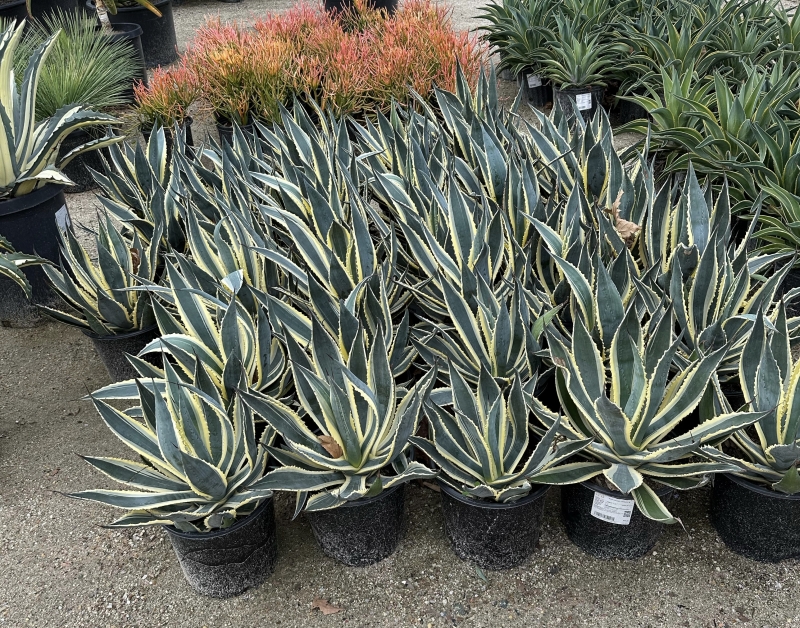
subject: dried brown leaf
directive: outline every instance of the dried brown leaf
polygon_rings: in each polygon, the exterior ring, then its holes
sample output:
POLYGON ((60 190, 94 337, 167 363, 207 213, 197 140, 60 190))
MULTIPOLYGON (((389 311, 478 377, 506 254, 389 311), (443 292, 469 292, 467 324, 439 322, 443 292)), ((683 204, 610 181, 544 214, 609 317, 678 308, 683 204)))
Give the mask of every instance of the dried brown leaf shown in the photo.
POLYGON ((326 600, 321 598, 315 598, 312 604, 311 610, 318 609, 325 615, 335 614, 341 611, 342 609, 332 604, 326 600))
POLYGON ((620 217, 619 212, 623 191, 620 190, 616 199, 611 208, 611 212, 615 222, 615 227, 622 238, 629 244, 640 230, 641 229, 640 225, 622 218, 620 217))
POLYGON ((338 458, 342 456, 343 451, 341 447, 332 437, 327 435, 318 436, 318 440, 324 449, 334 458, 338 458))
POLYGON ((133 275, 137 273, 141 262, 139 250, 134 248, 130 248, 133 270, 132 269, 133 275))

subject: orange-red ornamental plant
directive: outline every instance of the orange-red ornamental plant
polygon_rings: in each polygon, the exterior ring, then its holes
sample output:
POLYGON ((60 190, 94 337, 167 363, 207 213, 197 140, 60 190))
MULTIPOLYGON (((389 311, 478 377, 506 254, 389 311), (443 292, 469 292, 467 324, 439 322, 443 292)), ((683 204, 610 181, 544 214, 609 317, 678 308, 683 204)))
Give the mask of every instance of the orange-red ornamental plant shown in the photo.
POLYGON ((365 115, 378 110, 387 111, 393 99, 405 103, 411 100, 411 89, 427 98, 431 96, 435 86, 454 92, 457 66, 461 65, 470 81, 475 83, 480 72, 483 52, 476 39, 468 33, 453 31, 450 12, 426 0, 409 0, 391 17, 383 11, 366 8, 364 0, 357 0, 355 11, 332 17, 321 8, 300 4, 285 12, 258 20, 253 30, 247 30, 235 23, 223 23, 218 19, 208 21, 198 32, 185 57, 186 66, 196 74, 205 102, 220 121, 246 124, 257 118, 266 121, 278 120, 280 103, 288 104, 296 97, 306 101, 315 100, 338 115, 365 115))

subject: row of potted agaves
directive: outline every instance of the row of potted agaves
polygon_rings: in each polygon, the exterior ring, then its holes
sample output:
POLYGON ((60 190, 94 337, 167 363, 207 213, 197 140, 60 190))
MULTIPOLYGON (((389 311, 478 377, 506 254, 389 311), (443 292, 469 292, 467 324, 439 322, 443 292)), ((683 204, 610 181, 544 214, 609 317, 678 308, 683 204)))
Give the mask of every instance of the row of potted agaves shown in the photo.
MULTIPOLYGON (((222 376, 223 389, 216 401, 204 399, 203 403, 208 404, 209 414, 202 420, 218 419, 220 427, 231 427, 230 439, 203 443, 189 443, 188 449, 160 447, 159 428, 176 429, 188 419, 174 412, 180 395, 196 395, 213 389, 195 382, 196 389, 180 384, 168 360, 163 364, 163 371, 155 371, 143 361, 136 361, 135 366, 144 377, 160 373, 165 389, 165 398, 144 388, 137 391, 141 403, 141 414, 148 429, 142 430, 142 425, 131 416, 115 410, 99 399, 95 402, 106 423, 137 451, 144 454, 152 464, 128 463, 121 465, 117 462, 94 458, 89 461, 115 479, 129 478, 134 466, 141 481, 139 488, 156 490, 155 498, 158 508, 151 508, 153 495, 122 495, 106 491, 94 491, 81 494, 83 498, 96 499, 135 510, 121 521, 120 525, 133 525, 154 522, 154 512, 163 518, 155 521, 173 523, 176 528, 176 549, 180 552, 181 547, 191 547, 203 539, 213 539, 221 534, 198 535, 197 529, 226 530, 235 520, 236 508, 242 508, 239 514, 249 513, 259 500, 264 500, 272 489, 288 490, 292 484, 302 487, 299 507, 309 511, 311 521, 317 520, 315 531, 323 549, 343 560, 357 564, 378 559, 393 549, 397 542, 401 509, 396 503, 402 500, 402 481, 416 477, 430 477, 432 472, 407 458, 404 445, 398 447, 394 436, 402 426, 410 435, 421 415, 421 400, 407 393, 398 403, 393 393, 385 398, 386 418, 380 431, 372 436, 388 446, 378 448, 382 453, 368 476, 356 474, 348 476, 337 462, 324 461, 333 468, 314 472, 313 483, 309 486, 309 468, 292 469, 292 462, 297 462, 297 450, 314 449, 315 460, 345 458, 349 465, 363 448, 351 451, 347 443, 340 442, 329 434, 325 441, 312 433, 303 433, 292 410, 279 401, 281 387, 266 395, 261 394, 276 382, 265 382, 265 389, 244 393, 237 397, 236 386, 224 382, 224 372, 216 374, 218 379, 222 376), (342 519, 358 516, 352 506, 342 505, 333 510, 316 510, 339 502, 341 494, 356 498, 351 502, 390 511, 386 530, 389 538, 380 538, 374 543, 365 545, 370 550, 366 555, 357 553, 358 547, 366 547, 361 540, 354 549, 347 544, 347 534, 358 534, 358 526, 341 524, 342 519), (273 433, 269 428, 256 438, 253 408, 281 433, 286 441, 293 444, 294 456, 280 450, 269 450, 279 461, 287 465, 265 475, 267 452, 273 433), (179 504, 203 504, 198 510, 205 509, 207 516, 200 522, 195 511, 190 517, 176 514, 186 512, 179 504), (389 413, 403 408, 404 422, 390 424, 389 413), (237 487, 234 503, 230 503, 227 488, 232 479, 237 487), (396 462, 394 471, 384 476, 381 472, 389 461, 396 462), (376 493, 386 488, 380 500, 370 501, 370 491, 376 493), (377 503, 394 496, 394 508, 377 503), (239 443, 235 451, 226 449, 224 442, 239 443), (198 455, 204 447, 207 451, 206 459, 198 455), (336 486, 336 493, 322 488, 336 486), (131 429, 137 432, 131 441, 131 429), (168 415, 171 423, 163 423, 168 415), (234 438, 242 433, 243 439, 234 438)), ((603 457, 633 456, 630 452, 610 452, 599 444, 597 427, 583 438, 573 438, 550 447, 541 443, 552 445, 562 420, 552 416, 547 408, 525 394, 523 386, 516 380, 506 392, 501 394, 493 377, 486 374, 483 365, 472 382, 459 382, 460 376, 454 368, 450 374, 450 381, 453 391, 461 391, 456 400, 436 399, 426 412, 432 427, 430 442, 414 437, 413 443, 428 454, 443 470, 450 470, 441 476, 445 482, 443 498, 448 505, 448 512, 473 502, 464 499, 464 494, 471 494, 478 511, 487 510, 491 519, 523 507, 532 512, 534 519, 541 516, 542 497, 537 492, 529 499, 519 497, 529 489, 531 480, 557 483, 576 482, 602 470, 609 471, 613 482, 623 482, 618 473, 626 473, 618 463, 611 464, 603 457), (473 426, 461 420, 457 428, 463 430, 460 442, 465 443, 463 434, 473 435, 485 417, 490 417, 479 427, 483 434, 497 433, 496 428, 507 423, 517 427, 511 437, 506 433, 508 447, 500 447, 486 436, 485 452, 503 454, 493 460, 495 470, 508 466, 511 477, 498 478, 482 468, 487 458, 476 453, 476 458, 471 464, 462 445, 459 451, 459 437, 453 436, 450 441, 437 439, 437 421, 447 429, 439 429, 439 434, 458 434, 452 425, 462 415, 474 421, 473 426), (539 420, 550 426, 539 445, 525 462, 524 468, 519 468, 517 455, 507 459, 506 452, 524 452, 527 445, 529 412, 526 406, 532 406, 539 420), (592 455, 599 461, 559 464, 567 455, 598 448, 592 455), (511 498, 506 507, 484 509, 482 499, 491 496, 511 498), (496 402, 491 407, 480 412, 480 404, 493 397, 496 402), (459 403, 459 413, 452 415, 445 409, 452 403, 459 403), (448 490, 445 484, 449 476, 459 491, 448 490), (452 467, 454 459, 466 468, 452 467)), ((217 595, 229 594, 265 577, 274 558, 274 544, 265 540, 262 551, 252 559, 260 565, 254 575, 209 573, 202 565, 181 559, 196 587, 217 595)), ((477 538, 477 548, 464 540, 477 528, 456 528, 459 519, 447 514, 448 531, 460 555, 482 561, 486 566, 503 567, 525 556, 526 547, 511 552, 514 558, 497 563, 495 553, 483 554, 481 546, 487 539, 477 538)), ((622 513, 615 511, 615 503, 591 497, 595 517, 585 517, 587 508, 578 509, 585 516, 579 517, 593 526, 608 525, 600 519, 616 518, 622 522, 630 515, 633 524, 619 525, 611 530, 637 530, 639 521, 647 523, 637 511, 627 508, 622 513)), ((774 334, 767 344, 764 324, 760 334, 751 334, 760 344, 747 344, 758 360, 749 360, 751 364, 761 361, 768 345, 773 354, 778 354, 778 336, 774 334)), ((552 350, 561 346, 564 364, 576 363, 569 351, 585 350, 590 343, 576 343, 571 350, 568 342, 553 336, 549 344, 552 350)), ((295 387, 302 380, 319 394, 319 381, 313 381, 314 365, 310 361, 303 371, 294 370, 295 387)), ((383 351, 369 350, 371 369, 389 374, 385 345, 383 351)), ((641 489, 638 502, 652 516, 654 507, 661 508, 644 484, 633 489, 641 489)), ((622 548, 610 551, 628 555, 650 545, 649 539, 640 543, 633 552, 630 548, 630 534, 626 534, 622 548)), ((770 459, 762 465, 755 465, 757 472, 776 473, 769 465, 780 448, 780 443, 772 443, 770 459)), ((565 514, 571 538, 580 544, 580 523, 575 529, 572 515, 565 514)), ((256 518, 246 517, 239 525, 251 524, 260 526, 268 538, 271 525, 256 518)), ((436 373, 429 373, 414 388, 421 393, 433 383, 436 373)), ((737 425, 743 425, 766 412, 738 414, 737 425)), ((216 347, 215 352, 234 363, 245 354, 227 356, 223 347, 216 347)), ((235 276, 227 278, 228 284, 235 293, 242 289, 235 276)), ((581 423, 580 408, 575 416, 566 416, 572 426, 581 423)), ((656 478, 665 471, 655 462, 650 470, 656 478)), ((583 484, 582 489, 592 495, 599 491, 593 484, 583 484)), ((181 281, 176 270, 169 283, 175 290, 181 281)), ((309 416, 319 415, 319 406, 306 406, 309 416)), ((257 512, 269 518, 269 506, 267 501, 257 512)), ((314 329, 317 342, 324 342, 325 331, 314 329)), ((652 437, 645 434, 649 444, 659 441, 658 434, 652 437)), ((796 425, 796 421, 782 419, 779 425, 796 425)), ((236 308, 230 308, 231 318, 241 316, 236 308)), ((137 255, 132 255, 141 265, 144 249, 137 255)), ((260 319, 249 323, 253 329, 259 329, 260 319)), ((229 317, 225 317, 216 323, 220 330, 229 317)), ((257 372, 271 371, 264 365, 258 365, 257 372)), ((686 404, 700 400, 688 394, 686 404)), ((232 534, 240 529, 235 523, 228 531, 232 534)), ((666 508, 662 520, 672 520, 666 508)), ((787 438, 788 431, 781 430, 780 438, 787 438)), ((751 381, 751 376, 745 372, 743 381, 751 381)), ((754 388, 749 396, 759 400, 754 388)), ((511 542, 514 537, 501 537, 502 541, 511 542)), ((581 381, 580 377, 570 377, 569 382, 581 381)), ((790 536, 793 526, 787 525, 785 529, 790 536)), ((329 419, 318 417, 322 426, 329 419)), ((786 373, 788 365, 778 360, 786 373)), ((705 390, 708 379, 698 387, 705 390)), ((160 242, 161 238, 151 238, 150 243, 155 242, 160 242)), ((210 552, 219 553, 219 548, 210 548, 210 552)), ((536 526, 528 526, 535 536, 536 526)), ((250 336, 264 338, 260 332, 250 336)), ((713 453, 724 459, 725 453, 713 453)), ((349 369, 342 364, 342 374, 349 369)), ((636 468, 646 467, 650 463, 646 462, 636 468)), ((513 521, 519 517, 515 514, 509 518, 513 521)), ((604 435, 613 442, 611 433, 604 435)), ((343 388, 350 385, 342 379, 343 388)), ((261 331, 268 333, 269 324, 261 331)), ((572 500, 564 499, 565 507, 572 500)), ((277 339, 269 339, 270 346, 277 339)), ((242 563, 241 557, 233 562, 242 563)), ((783 488, 791 488, 787 482, 783 488)), ((584 539, 593 536, 583 534, 584 539)), ((287 351, 293 350, 289 343, 287 351)), ((563 389, 559 393, 563 400, 563 389)), ((134 176, 129 172, 122 175, 134 176)))
MULTIPOLYGON (((662 420, 674 405, 664 401, 662 410, 651 417, 650 430, 642 431, 640 441, 652 449, 635 455, 624 451, 627 443, 614 441, 614 432, 604 432, 611 445, 592 440, 597 432, 553 444, 561 420, 533 398, 527 399, 518 378, 504 394, 482 366, 477 375, 477 385, 464 381, 455 369, 450 374, 453 393, 451 403, 458 404, 458 412, 447 411, 448 401, 439 397, 428 405, 425 413, 430 424, 431 440, 414 437, 409 439, 444 470, 440 475, 448 536, 460 556, 475 560, 487 568, 511 567, 528 556, 539 532, 535 522, 541 519, 543 490, 531 491, 531 483, 542 482, 563 483, 563 514, 569 536, 584 549, 606 556, 638 556, 652 546, 662 527, 642 515, 631 500, 593 483, 573 484, 600 472, 620 483, 626 475, 618 461, 624 456, 638 472, 655 477, 665 473, 664 465, 655 453, 662 446, 665 459, 674 454, 665 443, 668 433, 662 420), (477 455, 471 462, 464 445, 467 435, 499 433, 497 427, 507 422, 513 428, 506 443, 495 443, 495 450, 504 454, 493 460, 477 455), (542 423, 551 425, 537 447, 524 462, 517 460, 527 448, 529 404, 542 423), (591 449, 596 460, 560 464, 570 455, 591 449), (507 465, 513 472, 502 478, 493 477, 480 466, 486 461, 497 470, 507 465), (466 526, 463 509, 475 518, 483 518, 482 523, 466 526), (508 502, 482 501, 490 496, 519 498, 508 502), (498 537, 486 538, 483 531, 489 528, 498 530, 498 537), (468 418, 477 426, 472 434, 469 424, 456 417, 468 418), (490 408, 480 406, 489 400, 502 401, 490 408), (437 434, 450 434, 447 439, 438 438, 437 434)), ((351 477, 344 471, 358 453, 365 450, 362 442, 346 443, 325 432, 326 420, 320 416, 320 408, 304 398, 305 410, 323 432, 326 438, 307 432, 291 408, 278 401, 285 384, 284 380, 269 396, 255 392, 241 393, 238 399, 242 425, 250 425, 245 418, 254 411, 283 436, 290 450, 269 450, 284 466, 256 479, 248 488, 254 499, 273 489, 301 488, 298 500, 298 511, 305 508, 323 551, 348 564, 364 564, 381 558, 395 549, 402 527, 402 485, 390 474, 383 476, 380 472, 392 456, 398 456, 396 448, 376 448, 386 452, 372 467, 371 476, 351 477), (331 510, 317 511, 317 507, 335 505, 347 483, 350 497, 357 497, 331 510), (309 459, 332 466, 321 471, 309 464, 309 459), (377 489, 384 489, 379 497, 369 498, 377 489), (333 461, 329 458, 344 459, 348 463, 333 461), (300 458, 300 451, 306 452, 307 458, 300 458), (362 518, 362 509, 369 512, 362 518)), ((297 357, 293 371, 295 387, 314 389, 318 400, 325 382, 317 379, 320 370, 313 357, 305 356, 289 343, 286 350, 297 357)), ((223 582, 209 576, 201 576, 202 567, 182 555, 181 540, 176 546, 190 581, 205 591, 218 596, 236 589, 227 573, 223 582)), ((678 393, 677 398, 686 412, 697 404, 714 371, 712 359, 691 364, 688 370, 703 370, 705 378, 698 379, 693 392, 678 393)), ((768 413, 730 413, 701 429, 717 438, 768 413)), ((550 347, 562 352, 564 364, 585 364, 585 355, 579 360, 571 355, 592 345, 591 341, 574 342, 572 350, 556 335, 552 335, 550 347)), ((109 423, 128 421, 103 404, 102 398, 126 394, 118 387, 96 393, 98 407, 109 423)), ((637 500, 650 515, 663 508, 662 522, 673 520, 661 499, 658 503, 647 489, 643 489, 637 500)), ((264 558, 253 558, 261 567, 248 583, 267 577, 273 554, 273 545, 264 541, 264 558)), ((403 454, 399 476, 406 479, 432 476, 431 470, 412 465, 403 454)), ((767 325, 757 328, 745 350, 767 355, 764 341, 767 325)), ((782 551, 786 548, 773 541, 762 548, 755 537, 755 545, 740 547, 744 552, 764 558, 763 552, 782 551)), ((139 512, 122 518, 119 525, 140 524, 151 521, 160 514, 148 508, 148 517, 139 512)), ((174 523, 190 531, 171 534, 186 540, 199 541, 197 520, 190 525, 179 519, 174 523)), ((122 505, 116 495, 91 490, 75 496, 122 505)), ((381 424, 389 431, 374 434, 379 442, 394 443, 397 426, 392 426, 388 419, 381 424)), ((715 496, 715 521, 736 519, 733 515, 720 510, 728 502, 715 496)), ((392 372, 385 352, 365 351, 372 360, 387 360, 378 371, 392 372)), ((112 477, 121 477, 120 469, 110 469, 106 460, 89 459, 112 477)), ((238 327, 255 329, 251 337, 259 337, 257 320, 240 318, 238 327)), ((708 463, 701 471, 732 470, 731 463, 708 463)), ((685 450, 694 435, 670 437, 685 450)), ((409 419, 408 433, 413 432, 420 415, 418 406, 409 419)), ((313 332, 316 346, 326 341, 326 331, 316 328, 313 332)), ((430 373, 416 384, 420 390, 430 386, 435 376, 430 373)), ((648 336, 648 347, 665 342, 658 332, 648 336)), ((258 441, 265 447, 272 441, 273 433, 269 428, 258 441)), ((144 363, 137 362, 143 376, 159 374, 144 363)), ((699 442, 691 442, 694 451, 711 440, 700 437, 701 431, 695 430, 699 442)), ((789 521, 784 529, 790 538, 794 535, 796 552, 796 528, 789 521)), ((241 280, 229 276, 226 281, 233 288, 241 291, 241 280)), ((577 415, 565 417, 573 427, 581 423, 580 408, 577 415)), ((232 535, 248 522, 256 524, 248 517, 231 527, 232 535)), ((167 382, 166 408, 176 408, 167 382)), ((586 373, 568 378, 572 384, 590 379, 586 373)), ((778 338, 777 334, 771 338, 769 351, 777 353, 778 338)), ((725 454, 707 447, 703 452, 724 459, 725 454)), ((181 285, 178 270, 170 278, 170 285, 181 285)), ((171 343, 165 339, 152 345, 146 352, 171 343)), ((407 394, 397 401, 399 408, 410 402, 407 394)), ((483 445, 488 456, 493 450, 488 437, 483 445)), ((246 581, 236 566, 234 582, 246 581)), ((631 328, 620 327, 613 336, 630 333, 631 328)), ((267 372, 273 370, 265 363, 254 371, 267 372)), ((656 497, 665 497, 672 490, 656 491, 656 497)), ((697 477, 688 479, 690 486, 702 483, 697 477)), ((215 323, 221 332, 226 316, 215 323)), ((199 311, 203 297, 197 296, 198 302, 193 309, 199 311)), ((639 393, 655 399, 651 389, 639 393)), ((262 382, 259 386, 268 388, 277 382, 262 382)), ((568 390, 576 399, 581 395, 578 390, 568 390)), ((167 512, 158 521, 172 521, 167 512)), ((209 519, 204 525, 215 525, 219 520, 209 519)), ((681 472, 690 475, 698 472, 683 468, 681 472)), ((258 524, 266 530, 272 530, 271 524, 258 524)), ((607 389, 620 388, 612 380, 607 389)), ((215 351, 231 360, 218 346, 215 351)), ((736 537, 726 536, 726 540, 734 544, 736 537)), ((215 533, 207 539, 218 540, 220 535, 215 533)), ((378 399, 380 386, 375 386, 374 393, 378 399)), ((232 387, 226 394, 237 397, 232 387)), ((349 371, 347 365, 341 364, 342 372, 349 371)), ((187 328, 187 343, 193 332, 187 328)), ((744 486, 735 480, 730 480, 734 486, 744 486)), ((197 494, 184 497, 196 501, 197 494)), ((173 414, 174 422, 184 420, 173 414)), ((780 500, 770 496, 771 504, 780 500)), ((233 562, 241 563, 241 554, 233 562)), ((660 395, 665 395, 666 381, 660 395)), ((757 398, 754 390, 748 395, 757 398)), ((761 360, 749 359, 751 364, 761 360)))

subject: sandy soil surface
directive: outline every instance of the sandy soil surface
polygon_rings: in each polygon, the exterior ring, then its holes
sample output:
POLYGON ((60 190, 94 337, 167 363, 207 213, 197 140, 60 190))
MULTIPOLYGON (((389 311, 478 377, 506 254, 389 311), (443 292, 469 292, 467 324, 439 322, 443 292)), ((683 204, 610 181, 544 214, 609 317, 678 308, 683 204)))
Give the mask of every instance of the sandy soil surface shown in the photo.
MULTIPOLYGON (((261 587, 236 599, 220 601, 198 597, 187 585, 162 530, 115 531, 100 527, 114 517, 110 509, 67 499, 62 493, 108 485, 98 473, 93 473, 77 454, 128 455, 81 396, 109 382, 88 338, 77 331, 52 323, 33 329, 0 329, 0 626, 225 628, 286 627, 504 626, 689 627, 720 628, 742 623, 757 628, 800 626, 799 561, 764 566, 729 553, 707 522, 708 489, 684 495, 674 507, 687 528, 669 527, 654 552, 639 561, 600 561, 584 554, 568 542, 559 519, 559 490, 550 491, 540 546, 527 564, 508 572, 483 574, 453 556, 444 535, 437 493, 416 484, 408 492, 408 535, 395 555, 377 565, 361 569, 343 567, 320 553, 305 520, 290 521, 292 505, 287 497, 278 498, 279 560, 275 574, 261 587), (337 614, 323 615, 311 605, 319 597, 342 609, 337 614)), ((288 2, 249 0, 240 5, 189 1, 174 10, 182 46, 207 13, 242 19, 288 6, 288 2)), ((70 211, 77 220, 91 223, 96 203, 91 194, 69 196, 70 211)), ((472 27, 478 1, 452 1, 458 26, 472 27)), ((510 99, 515 91, 506 83, 504 95, 510 99)))

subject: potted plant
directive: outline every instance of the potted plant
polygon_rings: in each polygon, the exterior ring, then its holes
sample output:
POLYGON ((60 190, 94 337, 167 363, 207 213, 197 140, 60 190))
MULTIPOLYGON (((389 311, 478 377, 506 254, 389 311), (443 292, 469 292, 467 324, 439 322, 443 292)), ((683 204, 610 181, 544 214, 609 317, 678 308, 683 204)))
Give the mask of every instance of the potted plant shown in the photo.
POLYGON ((172 133, 175 128, 180 129, 185 135, 186 146, 193 146, 191 127, 192 120, 188 109, 200 98, 201 90, 197 77, 182 58, 178 65, 168 68, 158 68, 154 70, 147 85, 140 83, 135 88, 136 109, 139 119, 140 128, 148 144, 153 128, 163 127, 168 145, 172 144, 172 133))
POLYGON ((564 439, 557 437, 560 423, 558 417, 533 447, 528 419, 530 411, 525 401, 521 380, 516 376, 509 390, 504 394, 487 369, 482 368, 477 389, 471 387, 456 369, 451 369, 452 411, 432 401, 426 407, 430 439, 412 435, 411 442, 430 458, 440 471, 438 478, 446 532, 455 553, 463 560, 472 560, 485 569, 507 569, 523 563, 534 552, 540 533, 546 494, 549 486, 581 482, 603 471, 604 464, 586 461, 559 464, 587 446, 593 439, 564 439))
MULTIPOLYGON (((56 11, 39 22, 34 22, 26 29, 21 46, 31 51, 57 33, 55 46, 43 66, 37 87, 36 116, 39 120, 52 117, 62 108, 73 103, 80 103, 101 111, 108 111, 130 102, 134 78, 144 71, 129 43, 114 37, 104 30, 97 28, 95 20, 73 12, 56 11)), ((70 193, 86 191, 96 186, 88 167, 100 170, 99 152, 89 152, 74 158, 63 171, 75 184, 66 187, 65 192, 70 193)), ((72 132, 62 143, 58 157, 63 157, 75 148, 103 136, 103 131, 81 129, 72 132)))
MULTIPOLYGON (((571 342, 552 329, 548 331, 548 345, 555 365, 557 390, 563 414, 562 431, 573 438, 595 438, 581 453, 603 463, 605 468, 596 480, 562 488, 562 518, 569 538, 586 552, 603 558, 638 558, 654 547, 665 523, 677 523, 667 504, 675 489, 686 490, 705 484, 709 474, 734 470, 731 464, 689 461, 703 445, 715 443, 762 417, 763 413, 736 412, 719 415, 682 434, 680 424, 698 405, 727 349, 723 347, 676 369, 673 361, 677 347, 673 308, 654 313, 649 323, 640 322, 633 303, 623 315, 621 299, 607 273, 600 270, 596 299, 605 305, 601 313, 603 341, 599 347, 579 316, 575 322, 571 342)), ((533 399, 531 408, 548 429, 559 415, 533 399)))
POLYGON ((629 51, 626 45, 618 43, 613 43, 606 32, 584 32, 564 16, 557 15, 555 28, 546 32, 547 43, 539 49, 539 60, 543 73, 553 84, 554 96, 559 105, 566 114, 579 113, 586 119, 590 119, 598 108, 602 106, 608 79, 614 71, 614 66, 622 56, 629 51))
POLYGON ((127 486, 126 490, 89 490, 72 493, 70 497, 97 502, 128 511, 109 525, 116 528, 161 525, 166 530, 187 580, 194 589, 205 595, 221 598, 238 595, 262 583, 273 571, 277 556, 276 528, 271 490, 255 487, 266 471, 274 430, 257 426, 251 410, 239 400, 226 406, 218 396, 183 381, 167 361, 164 380, 139 380, 137 404, 140 413, 121 411, 98 399, 92 400, 102 419, 112 432, 135 452, 137 460, 84 456, 87 462, 109 478, 127 486))
POLYGON ((733 550, 752 559, 771 562, 800 557, 800 410, 795 401, 800 397, 800 361, 793 360, 785 309, 782 303, 777 320, 773 325, 765 316, 759 316, 743 350, 739 370, 739 376, 746 401, 762 415, 752 428, 737 430, 730 441, 732 447, 726 450, 709 446, 703 447, 701 451, 710 460, 733 466, 732 472, 715 476, 712 492, 710 516, 713 524, 723 541, 733 550))
POLYGON ((145 67, 150 68, 171 64, 178 57, 177 44, 171 0, 157 0, 153 3, 148 0, 85 0, 88 10, 92 13, 96 13, 103 28, 116 31, 120 27, 125 26, 124 30, 129 30, 126 25, 133 25, 140 28, 139 34, 145 67))
MULTIPOLYGON (((117 123, 113 117, 93 111, 82 105, 61 108, 53 117, 35 123, 36 89, 43 62, 56 44, 54 37, 40 46, 30 57, 19 93, 13 78, 13 58, 22 36, 24 24, 9 27, 0 37, 0 82, 7 87, 0 91, 0 107, 3 111, 0 156, 7 165, 0 180, 0 232, 16 250, 29 254, 34 253, 52 261, 58 261, 58 229, 70 224, 62 186, 72 183, 60 170, 79 154, 118 142, 123 138, 109 137, 99 138, 76 148, 62 158, 57 157, 60 145, 69 134, 79 128, 117 123)), ((0 290, 0 319, 13 324, 29 324, 38 318, 31 309, 21 309, 14 284, 4 284, 0 290)), ((31 283, 32 301, 41 304, 51 304, 55 299, 40 268, 25 271, 31 283)))
POLYGON ((408 457, 409 437, 416 432, 424 405, 435 381, 435 370, 431 370, 406 390, 399 390, 395 383, 383 334, 377 334, 368 352, 366 345, 366 332, 360 323, 347 361, 340 355, 339 345, 316 319, 312 319, 313 329, 312 355, 308 356, 289 334, 285 334, 297 394, 304 416, 279 400, 253 391, 242 394, 242 399, 256 414, 264 418, 283 438, 284 446, 270 452, 283 466, 267 474, 257 487, 295 492, 297 496, 296 515, 304 511, 323 553, 347 565, 364 566, 380 561, 394 552, 404 532, 404 486, 409 480, 435 477, 435 472, 408 457))
POLYGON ((132 239, 125 239, 109 217, 105 216, 99 223, 94 242, 97 252, 97 262, 93 263, 87 251, 76 238, 70 227, 62 233, 61 251, 63 260, 60 272, 53 267, 45 267, 45 272, 55 291, 73 311, 68 312, 52 307, 42 307, 43 311, 57 320, 78 327, 90 338, 113 381, 123 381, 135 377, 136 372, 126 358, 126 354, 138 354, 151 340, 159 335, 148 292, 131 289, 155 281, 159 259, 157 244, 143 245, 138 235, 134 233, 132 239))
POLYGON ((31 297, 31 285, 22 269, 26 267, 53 263, 48 260, 34 255, 30 255, 16 252, 9 242, 0 235, 0 277, 10 280, 17 284, 23 291, 29 300, 31 297))

